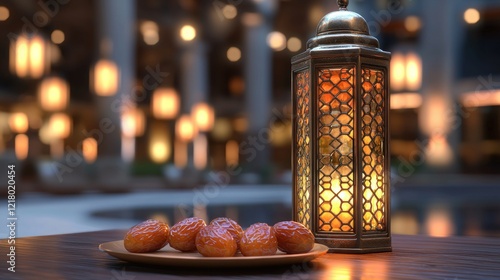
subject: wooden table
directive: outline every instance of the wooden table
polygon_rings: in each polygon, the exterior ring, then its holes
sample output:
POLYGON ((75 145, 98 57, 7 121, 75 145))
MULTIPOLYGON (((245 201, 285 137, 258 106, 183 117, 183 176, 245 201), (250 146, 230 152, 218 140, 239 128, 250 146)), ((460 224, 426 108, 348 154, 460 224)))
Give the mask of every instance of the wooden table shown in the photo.
POLYGON ((393 252, 362 255, 328 254, 309 263, 283 267, 220 270, 186 269, 171 267, 163 267, 147 266, 127 263, 114 258, 98 250, 98 245, 104 242, 121 239, 125 231, 115 230, 50 236, 20 238, 16 239, 16 273, 8 272, 6 260, 7 244, 6 240, 1 240, 1 262, 0 279, 40 279, 44 280, 63 279, 96 279, 131 280, 154 279, 295 279, 299 280, 316 279, 489 279, 500 279, 500 239, 491 238, 465 237, 434 238, 426 236, 411 236, 397 235, 393 236, 393 252))

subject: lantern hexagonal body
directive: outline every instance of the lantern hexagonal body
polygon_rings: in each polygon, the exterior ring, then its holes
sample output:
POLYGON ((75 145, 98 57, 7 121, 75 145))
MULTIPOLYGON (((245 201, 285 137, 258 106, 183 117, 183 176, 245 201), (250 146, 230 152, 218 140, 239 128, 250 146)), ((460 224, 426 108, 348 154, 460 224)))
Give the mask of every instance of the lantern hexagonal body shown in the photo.
POLYGON ((378 41, 370 35, 366 21, 359 15, 341 7, 340 11, 330 13, 322 19, 317 30, 317 36, 309 40, 307 51, 292 58, 293 150, 294 220, 302 223, 312 231, 318 243, 326 244, 332 252, 362 253, 391 251, 390 222, 390 172, 388 142, 389 84, 389 68, 390 54, 379 49, 378 41))

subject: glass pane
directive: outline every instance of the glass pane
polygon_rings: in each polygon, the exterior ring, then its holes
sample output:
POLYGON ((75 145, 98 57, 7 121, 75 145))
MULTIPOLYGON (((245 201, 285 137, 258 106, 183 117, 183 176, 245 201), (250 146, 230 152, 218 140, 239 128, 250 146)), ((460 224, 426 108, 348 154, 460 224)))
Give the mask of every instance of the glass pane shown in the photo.
POLYGON ((309 166, 311 161, 310 148, 310 132, 309 123, 310 113, 309 109, 310 103, 310 90, 309 86, 310 82, 310 75, 308 71, 298 72, 295 77, 296 101, 296 105, 297 119, 296 126, 297 155, 295 184, 297 187, 296 199, 297 205, 298 222, 303 224, 309 228, 310 226, 311 210, 310 206, 311 195, 310 170, 309 166))
POLYGON ((385 74, 383 71, 366 68, 362 68, 361 86, 361 115, 362 159, 363 216, 363 231, 376 231, 385 229, 385 207, 384 192, 386 188, 386 180, 382 171, 385 169, 383 151, 385 130, 384 125, 384 98, 386 98, 385 87, 385 74))
POLYGON ((354 120, 353 116, 354 68, 337 68, 335 69, 323 69, 318 72, 318 154, 318 172, 319 210, 318 231, 327 232, 350 232, 354 231, 353 192, 353 134, 354 120))

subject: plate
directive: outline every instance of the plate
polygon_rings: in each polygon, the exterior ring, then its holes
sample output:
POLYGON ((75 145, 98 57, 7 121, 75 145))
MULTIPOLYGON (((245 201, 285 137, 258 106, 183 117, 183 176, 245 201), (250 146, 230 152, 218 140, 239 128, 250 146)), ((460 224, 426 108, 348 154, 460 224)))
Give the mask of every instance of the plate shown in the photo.
POLYGON ((100 250, 112 256, 125 261, 137 263, 159 265, 193 267, 240 267, 263 266, 273 266, 286 265, 311 261, 311 260, 327 253, 328 249, 325 245, 315 243, 313 249, 307 253, 295 254, 287 254, 278 250, 277 255, 265 256, 251 256, 245 257, 238 252, 234 257, 205 257, 197 252, 180 252, 172 248, 168 245, 158 251, 150 253, 130 253, 124 247, 123 240, 119 240, 100 244, 99 247, 100 250))

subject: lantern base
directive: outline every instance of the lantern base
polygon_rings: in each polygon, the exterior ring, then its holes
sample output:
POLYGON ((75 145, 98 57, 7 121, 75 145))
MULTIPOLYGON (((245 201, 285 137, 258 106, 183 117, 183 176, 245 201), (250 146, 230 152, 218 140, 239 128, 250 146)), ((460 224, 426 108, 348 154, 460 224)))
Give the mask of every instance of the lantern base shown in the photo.
POLYGON ((349 238, 344 239, 340 238, 334 238, 316 237, 315 242, 325 245, 329 248, 328 253, 337 253, 358 254, 388 252, 392 252, 391 238, 386 236, 387 237, 355 239, 349 238))
POLYGON ((329 248, 328 253, 337 253, 354 254, 358 254, 375 253, 388 252, 392 252, 392 247, 383 247, 379 248, 329 248))

